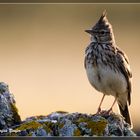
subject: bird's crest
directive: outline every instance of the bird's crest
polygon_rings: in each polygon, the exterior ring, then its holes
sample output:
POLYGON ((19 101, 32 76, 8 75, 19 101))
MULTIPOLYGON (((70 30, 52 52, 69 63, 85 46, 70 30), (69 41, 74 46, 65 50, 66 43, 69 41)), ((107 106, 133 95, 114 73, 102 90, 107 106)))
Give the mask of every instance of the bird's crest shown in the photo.
POLYGON ((104 17, 108 14, 107 13, 106 9, 105 9, 102 14, 103 18, 104 17))
POLYGON ((106 17, 107 13, 106 10, 104 10, 98 22, 98 23, 102 23, 106 17))

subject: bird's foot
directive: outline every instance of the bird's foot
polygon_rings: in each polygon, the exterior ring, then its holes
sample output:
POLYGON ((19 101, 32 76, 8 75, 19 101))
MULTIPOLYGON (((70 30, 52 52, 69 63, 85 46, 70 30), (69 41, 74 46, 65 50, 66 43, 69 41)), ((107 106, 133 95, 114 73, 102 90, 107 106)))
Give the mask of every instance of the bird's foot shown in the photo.
POLYGON ((109 114, 114 111, 113 110, 111 107, 106 113, 107 114, 109 114))
POLYGON ((113 109, 111 107, 110 109, 106 111, 107 110, 101 110, 100 106, 97 111, 94 115, 109 115, 112 111, 113 113, 113 109))
POLYGON ((99 107, 96 113, 95 114, 95 115, 99 115, 101 111, 101 108, 99 107))
POLYGON ((103 115, 110 115, 113 111, 111 107, 110 109, 106 111, 107 110, 99 110, 101 111, 97 114, 95 115, 100 115, 98 114, 103 115))

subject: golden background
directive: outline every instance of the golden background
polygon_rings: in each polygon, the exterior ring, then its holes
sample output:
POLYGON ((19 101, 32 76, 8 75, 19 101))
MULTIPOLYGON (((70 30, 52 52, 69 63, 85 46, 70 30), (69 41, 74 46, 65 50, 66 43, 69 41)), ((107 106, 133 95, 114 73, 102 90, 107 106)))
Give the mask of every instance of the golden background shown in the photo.
MULTIPOLYGON (((140 68, 140 38, 139 40, 140 32, 140 4, 5 4, 1 4, 0 7, 0 80, 9 84, 11 92, 14 94, 19 112, 23 120, 24 119, 29 116, 38 115, 45 115, 58 110, 72 112, 95 113, 101 99, 102 95, 92 88, 87 79, 87 78, 83 63, 84 59, 84 52, 87 45, 89 44, 90 38, 88 34, 83 31, 94 25, 101 15, 105 8, 108 14, 107 16, 113 27, 117 45, 124 50, 129 58, 133 75, 133 80, 132 103, 130 107, 130 110, 135 130, 139 128, 140 124, 139 120, 140 116, 139 108, 140 104, 140 87, 139 82, 140 76, 139 72, 140 68)), ((111 96, 105 98, 102 109, 108 109, 114 100, 111 96)), ((116 104, 114 111, 118 112, 116 104)))

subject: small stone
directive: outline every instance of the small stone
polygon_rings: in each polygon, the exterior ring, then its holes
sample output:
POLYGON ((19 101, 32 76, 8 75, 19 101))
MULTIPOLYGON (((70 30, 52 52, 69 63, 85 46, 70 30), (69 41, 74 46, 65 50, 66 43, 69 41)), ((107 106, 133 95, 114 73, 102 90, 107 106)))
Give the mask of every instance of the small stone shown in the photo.
POLYGON ((29 134, 24 130, 23 130, 18 134, 21 136, 27 136, 29 134))
POLYGON ((47 136, 47 135, 46 131, 42 128, 38 128, 40 129, 37 129, 36 134, 36 136, 47 136))

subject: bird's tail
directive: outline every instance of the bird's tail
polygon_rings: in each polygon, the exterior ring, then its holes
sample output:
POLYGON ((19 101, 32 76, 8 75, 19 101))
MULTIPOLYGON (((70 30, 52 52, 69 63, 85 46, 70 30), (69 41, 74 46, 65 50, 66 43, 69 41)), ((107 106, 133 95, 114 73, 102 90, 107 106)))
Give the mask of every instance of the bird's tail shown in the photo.
POLYGON ((119 104, 118 104, 120 111, 121 115, 123 116, 125 121, 129 124, 130 124, 131 128, 133 127, 130 115, 127 103, 126 103, 125 107, 123 107, 119 104))

